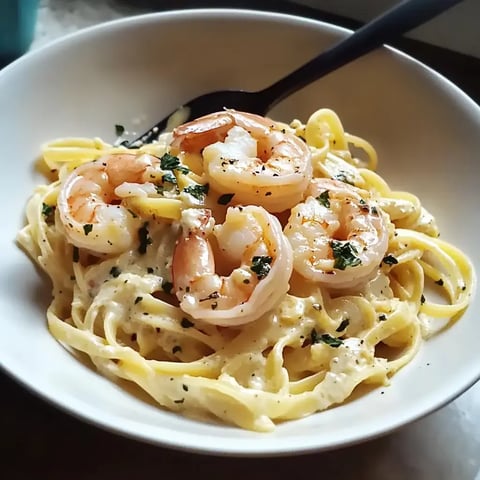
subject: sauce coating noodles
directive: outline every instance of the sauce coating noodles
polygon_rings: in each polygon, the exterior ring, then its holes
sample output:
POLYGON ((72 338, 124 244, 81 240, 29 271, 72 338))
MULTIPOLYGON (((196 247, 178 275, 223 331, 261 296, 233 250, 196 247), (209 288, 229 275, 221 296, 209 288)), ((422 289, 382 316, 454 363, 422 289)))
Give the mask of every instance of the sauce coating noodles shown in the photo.
POLYGON ((278 422, 303 417, 346 401, 359 384, 386 385, 392 375, 412 360, 424 341, 445 327, 467 307, 476 282, 470 261, 460 250, 440 239, 435 221, 414 194, 392 190, 376 172, 376 152, 368 142, 345 132, 337 115, 329 109, 318 109, 305 124, 295 119, 289 125, 231 109, 198 119, 161 135, 157 142, 132 149, 110 145, 98 139, 62 138, 45 144, 41 163, 53 180, 36 188, 26 208, 27 224, 18 234, 18 243, 52 280, 52 301, 46 313, 51 334, 70 350, 86 353, 99 371, 110 378, 135 382, 162 406, 187 415, 218 420, 254 431, 271 431, 278 422), (356 158, 350 149, 351 144, 364 151, 364 159, 356 158), (427 293, 429 287, 439 295, 427 293))

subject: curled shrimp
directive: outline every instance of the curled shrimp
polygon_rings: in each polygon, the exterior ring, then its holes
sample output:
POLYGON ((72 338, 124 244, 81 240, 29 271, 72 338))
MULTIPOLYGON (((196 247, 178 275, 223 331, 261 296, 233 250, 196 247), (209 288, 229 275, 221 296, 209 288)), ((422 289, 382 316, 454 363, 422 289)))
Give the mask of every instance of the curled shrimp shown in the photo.
POLYGON ((211 188, 222 194, 232 194, 232 204, 253 204, 262 206, 270 212, 281 212, 294 206, 300 201, 312 177, 311 153, 309 147, 300 139, 293 134, 287 132, 278 124, 271 120, 257 115, 231 110, 227 110, 205 116, 174 129, 171 146, 174 151, 182 151, 190 153, 201 153, 204 167, 211 188))
POLYGON ((389 221, 387 217, 365 191, 336 180, 324 179, 314 179, 307 190, 307 198, 293 209, 284 231, 291 244, 294 254, 294 269, 307 279, 335 288, 349 288, 367 279, 379 266, 388 248, 389 232, 389 221))
POLYGON ((292 251, 278 220, 261 207, 255 206, 229 207, 223 224, 215 225, 209 209, 187 209, 182 212, 181 222, 183 231, 174 251, 172 266, 173 285, 182 310, 196 319, 201 319, 209 323, 222 326, 241 325, 255 320, 274 307, 277 302, 289 291, 289 281, 292 270, 292 251), (228 268, 229 274, 225 276, 217 275, 215 256, 221 255, 223 269, 228 268))
POLYGON ((129 195, 121 190, 146 190, 145 184, 150 178, 155 164, 159 161, 150 155, 118 154, 112 154, 82 165, 76 168, 64 181, 61 187, 57 203, 61 221, 68 239, 72 244, 80 248, 84 248, 94 253, 109 254, 121 253, 133 245, 138 239, 138 231, 140 219, 121 203, 123 196, 129 195))

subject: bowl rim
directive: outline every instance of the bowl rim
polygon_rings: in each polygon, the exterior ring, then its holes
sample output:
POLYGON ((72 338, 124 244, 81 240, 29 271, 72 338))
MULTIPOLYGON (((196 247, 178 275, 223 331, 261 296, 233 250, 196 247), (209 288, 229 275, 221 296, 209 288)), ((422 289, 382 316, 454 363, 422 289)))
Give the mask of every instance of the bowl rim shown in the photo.
MULTIPOLYGON (((121 424, 116 424, 112 415, 99 416, 94 410, 84 409, 81 402, 68 404, 42 388, 29 378, 25 378, 21 373, 1 362, 0 369, 24 388, 62 411, 87 423, 113 433, 154 445, 193 453, 239 457, 257 457, 292 456, 350 446, 388 434, 405 425, 420 419, 441 408, 456 398, 480 380, 480 368, 471 368, 461 384, 447 396, 423 409, 407 415, 400 415, 392 422, 377 427, 368 432, 355 431, 346 440, 339 440, 324 446, 314 441, 314 437, 308 437, 306 441, 298 441, 301 437, 295 437, 295 442, 270 437, 271 441, 263 442, 262 438, 269 438, 269 434, 262 434, 254 441, 250 438, 223 438, 221 442, 215 443, 215 437, 205 438, 200 443, 198 434, 183 433, 179 432, 174 436, 156 437, 146 431, 138 431, 134 422, 123 420, 121 424)), ((241 8, 188 8, 142 14, 110 20, 86 27, 55 39, 28 52, 0 70, 0 80, 35 57, 47 54, 57 48, 65 46, 69 47, 82 40, 103 31, 121 29, 126 25, 165 21, 170 18, 181 19, 222 18, 226 16, 235 16, 243 20, 268 19, 283 22, 296 22, 322 28, 345 35, 352 33, 350 29, 320 20, 308 18, 293 14, 241 8)), ((380 49, 387 49, 437 79, 452 92, 480 117, 480 107, 473 99, 450 80, 432 68, 399 49, 386 45, 380 49)))

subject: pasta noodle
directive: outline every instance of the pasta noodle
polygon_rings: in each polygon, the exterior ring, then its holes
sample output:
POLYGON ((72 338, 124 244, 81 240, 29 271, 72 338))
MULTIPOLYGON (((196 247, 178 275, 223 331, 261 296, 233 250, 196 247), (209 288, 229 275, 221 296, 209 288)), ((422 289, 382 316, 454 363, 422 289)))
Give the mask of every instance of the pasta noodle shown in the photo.
POLYGON ((156 142, 133 149, 105 143, 99 139, 63 138, 44 144, 41 165, 51 181, 36 188, 26 207, 27 224, 18 234, 18 243, 52 280, 52 301, 46 314, 51 335, 73 352, 85 352, 99 371, 112 379, 125 379, 138 385, 162 406, 187 415, 215 419, 254 431, 271 431, 277 422, 303 417, 346 401, 360 384, 387 385, 392 375, 412 360, 424 341, 451 323, 466 308, 474 288, 474 273, 469 259, 454 246, 439 239, 435 219, 412 193, 393 191, 376 172, 377 158, 374 148, 364 139, 346 133, 337 115, 329 109, 318 109, 305 124, 296 119, 288 125, 240 112, 218 112, 160 135, 156 142), (361 159, 352 154, 351 145, 364 152, 361 159))

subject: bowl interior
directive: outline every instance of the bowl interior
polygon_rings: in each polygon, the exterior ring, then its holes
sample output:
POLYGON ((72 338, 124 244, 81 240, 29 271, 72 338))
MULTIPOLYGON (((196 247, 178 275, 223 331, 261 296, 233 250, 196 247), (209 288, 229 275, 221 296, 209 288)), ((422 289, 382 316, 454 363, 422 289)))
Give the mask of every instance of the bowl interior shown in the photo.
MULTIPOLYGON (((0 73, 0 140, 4 173, 0 177, 1 204, 5 210, 0 245, 3 267, 0 274, 0 306, 3 333, 0 337, 1 366, 29 387, 72 413, 113 430, 152 442, 199 451, 251 455, 291 453, 330 448, 378 435, 423 415, 458 395, 480 376, 480 358, 477 353, 480 331, 475 324, 479 309, 477 297, 461 320, 425 344, 414 361, 397 374, 381 396, 378 389, 352 402, 302 420, 281 424, 273 434, 257 434, 230 427, 197 422, 160 409, 96 374, 57 344, 46 328, 45 311, 49 298, 48 285, 14 243, 15 234, 22 224, 25 201, 41 178, 34 173, 33 164, 43 141, 62 136, 98 136, 110 142, 115 139, 115 123, 140 132, 187 99, 208 91, 225 88, 260 89, 292 70, 347 33, 343 29, 313 21, 282 15, 243 11, 201 10, 148 15, 119 21, 83 31, 26 56, 0 73)), ((305 119, 320 106, 335 109, 348 131, 367 138, 378 151, 381 173, 393 188, 414 192, 438 219, 443 238, 462 248, 479 268, 476 236, 480 230, 477 181, 480 168, 476 157, 480 147, 480 109, 454 86, 439 75, 397 51, 383 48, 349 65, 293 95, 270 113, 278 120, 305 119)))

